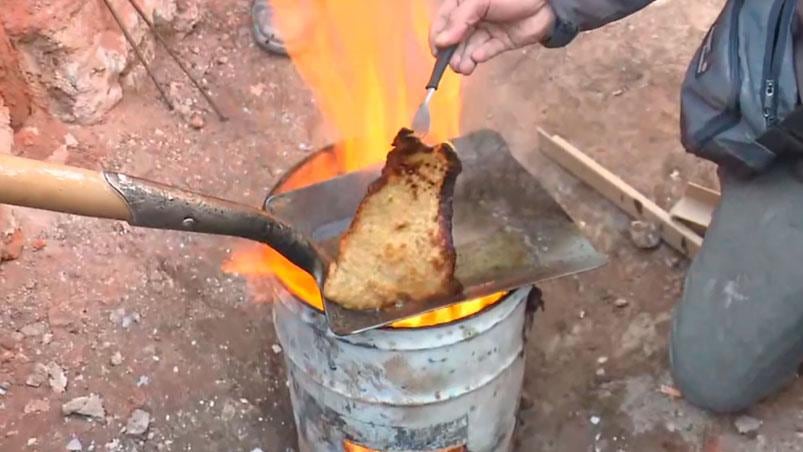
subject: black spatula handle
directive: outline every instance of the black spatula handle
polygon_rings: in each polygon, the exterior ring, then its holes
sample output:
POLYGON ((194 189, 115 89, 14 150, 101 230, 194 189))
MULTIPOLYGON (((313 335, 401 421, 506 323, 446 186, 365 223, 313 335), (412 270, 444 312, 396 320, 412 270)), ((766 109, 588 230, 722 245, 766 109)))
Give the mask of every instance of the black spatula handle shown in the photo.
POLYGON ((426 89, 437 89, 441 79, 458 45, 456 44, 439 50, 436 58, 436 62, 429 81, 426 86, 426 89))

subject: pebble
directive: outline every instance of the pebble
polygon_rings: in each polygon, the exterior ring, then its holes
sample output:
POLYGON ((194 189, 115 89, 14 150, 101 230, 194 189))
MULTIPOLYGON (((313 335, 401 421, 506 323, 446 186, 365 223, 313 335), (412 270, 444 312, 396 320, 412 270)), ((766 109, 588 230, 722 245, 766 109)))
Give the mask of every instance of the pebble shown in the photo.
POLYGON ((68 382, 67 377, 64 371, 58 364, 54 362, 50 362, 47 367, 47 370, 50 377, 49 382, 52 390, 57 393, 63 393, 66 389, 67 384, 68 382))
POLYGON ((265 85, 261 83, 258 83, 258 84, 250 86, 249 91, 252 95, 256 97, 260 97, 263 93, 265 89, 265 85))
POLYGON ((118 351, 111 356, 110 360, 110 364, 113 366, 117 366, 121 364, 122 364, 123 360, 122 354, 118 351))
POLYGON ((148 429, 150 421, 150 414, 146 411, 136 408, 127 421, 126 426, 126 434, 133 436, 139 436, 144 434, 148 429))
POLYGON ((201 115, 196 113, 191 116, 190 120, 190 124, 194 129, 198 130, 202 129, 205 125, 205 121, 201 115))
POLYGON ((274 353, 274 354, 278 354, 282 352, 282 350, 281 346, 277 344, 273 344, 271 348, 274 353))
POLYGON ((53 339, 53 335, 51 333, 47 333, 42 336, 42 343, 43 345, 47 345, 51 343, 53 339))
POLYGON ((597 363, 601 365, 607 363, 609 358, 606 356, 601 356, 597 358, 597 363))
MULTIPOLYGON (((0 335, 0 347, 1 347, 7 350, 14 350, 16 347, 16 343, 20 341, 11 335, 0 335)), ((16 334, 21 335, 20 332, 16 334)))
POLYGON ((591 416, 590 419, 591 424, 596 425, 597 425, 600 423, 601 419, 599 416, 591 416))
POLYGON ((735 419, 734 425, 739 434, 747 436, 755 436, 758 430, 763 423, 763 421, 752 416, 742 415, 735 419))
POLYGON ((25 337, 39 336, 43 335, 46 331, 46 326, 44 322, 37 322, 30 324, 26 325, 21 328, 20 331, 25 337))
POLYGON ((73 148, 77 146, 78 146, 78 140, 70 133, 66 133, 64 136, 64 144, 69 148, 73 148))
POLYGON ((622 308, 627 306, 629 305, 629 301, 627 299, 623 298, 617 298, 614 302, 614 306, 618 308, 622 308))
POLYGON ((48 376, 48 367, 41 363, 36 363, 32 372, 26 379, 26 385, 33 387, 39 387, 47 380, 48 376))
POLYGON ((637 220, 631 222, 629 230, 630 237, 635 246, 641 249, 652 249, 658 246, 662 240, 656 224, 643 221, 637 220))
POLYGON ((82 451, 83 447, 81 443, 77 438, 73 438, 66 446, 66 450, 71 451, 82 451))
POLYGON ((121 322, 121 326, 126 329, 130 327, 134 322, 139 323, 141 319, 140 315, 135 312, 130 314, 123 317, 121 322))
POLYGON ((124 316, 125 318, 125 310, 122 308, 118 308, 110 313, 109 315, 109 319, 112 323, 120 325, 124 316))
POLYGON ((105 419, 105 411, 102 400, 97 394, 91 394, 88 396, 77 397, 62 405, 62 413, 65 415, 77 414, 98 419, 105 419))
POLYGON ((27 414, 39 412, 45 412, 49 411, 50 405, 48 400, 42 399, 35 399, 30 401, 24 406, 23 411, 24 414, 27 414))
POLYGON ((33 446, 37 444, 37 438, 29 438, 27 442, 28 447, 29 446, 33 446))

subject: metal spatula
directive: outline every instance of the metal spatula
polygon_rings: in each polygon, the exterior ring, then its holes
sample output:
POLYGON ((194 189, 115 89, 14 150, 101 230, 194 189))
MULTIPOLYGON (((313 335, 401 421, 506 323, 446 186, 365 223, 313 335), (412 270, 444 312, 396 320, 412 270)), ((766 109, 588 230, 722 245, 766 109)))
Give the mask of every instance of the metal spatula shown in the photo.
MULTIPOLYGON (((406 303, 379 310, 351 310, 324 299, 324 307, 330 329, 337 335, 346 335, 367 330, 463 301, 534 284, 541 281, 592 269, 604 263, 607 259, 595 250, 564 211, 531 174, 518 163, 499 134, 485 130, 457 139, 453 143, 464 168, 456 183, 453 204, 453 241, 457 255, 455 276, 465 290, 458 296, 406 303)), ((297 190, 269 197, 264 205, 273 216, 310 238, 326 262, 334 261, 338 254, 340 236, 348 227, 369 185, 380 175, 381 165, 348 174, 297 190)))
POLYGON ((428 134, 430 127, 430 119, 429 104, 452 57, 458 45, 454 45, 447 48, 442 49, 438 52, 435 65, 429 81, 426 86, 426 95, 415 114, 412 123, 412 127, 413 131, 422 136, 428 134))

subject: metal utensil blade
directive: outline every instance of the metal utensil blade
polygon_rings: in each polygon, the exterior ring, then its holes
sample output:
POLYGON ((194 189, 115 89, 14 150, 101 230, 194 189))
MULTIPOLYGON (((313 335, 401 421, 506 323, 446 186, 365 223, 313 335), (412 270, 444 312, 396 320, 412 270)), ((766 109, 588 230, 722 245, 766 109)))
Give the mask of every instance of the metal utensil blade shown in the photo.
POLYGON ((430 127, 430 118, 429 103, 436 89, 432 88, 427 90, 427 94, 425 98, 418 108, 414 116, 412 123, 412 130, 420 136, 426 135, 429 131, 430 127))
MULTIPOLYGON (((337 335, 348 335, 387 325, 393 322, 467 300, 593 269, 604 264, 607 258, 597 252, 565 212, 533 176, 513 157, 501 136, 493 131, 483 130, 456 139, 453 143, 462 162, 463 170, 456 183, 453 205, 453 239, 457 255, 456 276, 465 289, 459 297, 404 304, 380 310, 361 311, 346 309, 337 304, 323 300, 330 329, 337 335)), ((277 217, 308 235, 329 262, 337 258, 339 238, 347 228, 370 183, 378 177, 381 170, 381 165, 344 175, 306 188, 273 196, 266 200, 265 208, 277 217)))

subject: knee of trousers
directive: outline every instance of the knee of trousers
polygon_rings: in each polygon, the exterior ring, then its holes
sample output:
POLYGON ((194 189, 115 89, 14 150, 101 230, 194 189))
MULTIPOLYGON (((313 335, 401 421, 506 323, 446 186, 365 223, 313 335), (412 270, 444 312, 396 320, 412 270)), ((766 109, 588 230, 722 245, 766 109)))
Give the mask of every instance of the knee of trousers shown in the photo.
POLYGON ((696 406, 717 413, 734 413, 743 411, 777 390, 794 377, 798 365, 790 362, 767 366, 746 354, 737 341, 723 341, 720 337, 716 337, 715 329, 705 325, 704 319, 687 319, 698 312, 686 313, 682 304, 675 309, 672 321, 672 328, 669 344, 669 358, 672 376, 676 385, 686 400, 696 406))

